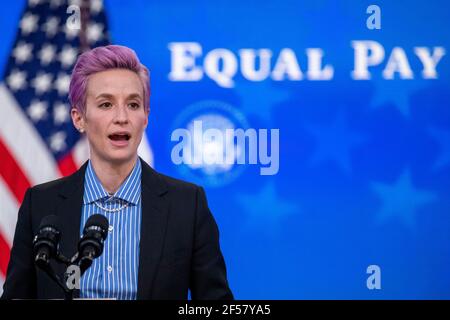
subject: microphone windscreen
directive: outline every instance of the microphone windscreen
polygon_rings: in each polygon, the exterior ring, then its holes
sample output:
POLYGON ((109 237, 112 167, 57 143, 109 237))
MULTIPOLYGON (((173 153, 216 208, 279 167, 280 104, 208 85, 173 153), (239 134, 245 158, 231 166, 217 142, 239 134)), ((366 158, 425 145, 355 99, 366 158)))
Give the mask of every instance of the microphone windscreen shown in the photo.
POLYGON ((95 214, 91 216, 90 216, 87 221, 85 225, 85 229, 86 229, 92 226, 97 226, 101 228, 101 229, 105 231, 108 229, 109 225, 109 223, 107 219, 104 215, 99 214, 95 214))
POLYGON ((59 231, 60 229, 60 220, 58 216, 54 215, 47 215, 49 216, 44 216, 44 217, 41 221, 39 228, 40 229, 47 227, 52 227, 57 230, 59 231))

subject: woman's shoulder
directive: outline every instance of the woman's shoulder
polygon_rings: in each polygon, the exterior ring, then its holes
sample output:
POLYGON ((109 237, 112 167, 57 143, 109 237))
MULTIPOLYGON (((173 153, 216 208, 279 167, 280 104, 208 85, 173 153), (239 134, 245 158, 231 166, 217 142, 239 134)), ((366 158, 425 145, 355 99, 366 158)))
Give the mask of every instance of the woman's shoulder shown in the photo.
POLYGON ((32 187, 31 189, 34 191, 43 192, 41 191, 57 190, 61 188, 61 187, 65 185, 69 178, 70 177, 63 177, 61 178, 60 178, 43 183, 38 184, 32 187))
POLYGON ((84 164, 83 166, 71 175, 63 177, 43 183, 37 184, 31 188, 31 192, 37 194, 44 194, 61 193, 63 194, 77 186, 82 184, 86 167, 84 164))

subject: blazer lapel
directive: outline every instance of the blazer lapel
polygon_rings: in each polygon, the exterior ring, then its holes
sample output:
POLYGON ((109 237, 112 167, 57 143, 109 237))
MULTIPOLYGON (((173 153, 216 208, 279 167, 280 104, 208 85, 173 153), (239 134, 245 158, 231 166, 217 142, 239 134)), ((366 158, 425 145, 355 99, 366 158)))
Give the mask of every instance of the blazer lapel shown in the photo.
POLYGON ((151 299, 151 291, 159 261, 161 258, 165 233, 168 219, 168 205, 166 200, 163 196, 167 191, 167 187, 154 170, 141 160, 142 168, 142 211, 139 260, 138 281, 138 288, 137 299, 151 299))
MULTIPOLYGON (((68 177, 66 182, 62 188, 59 191, 60 202, 56 208, 56 215, 60 217, 61 224, 60 229, 62 235, 60 243, 60 252, 69 259, 77 252, 77 246, 80 236, 80 232, 81 214, 84 190, 84 178, 87 162, 78 170, 78 171, 71 176, 68 177)), ((63 273, 65 271, 62 265, 61 267, 63 273)))

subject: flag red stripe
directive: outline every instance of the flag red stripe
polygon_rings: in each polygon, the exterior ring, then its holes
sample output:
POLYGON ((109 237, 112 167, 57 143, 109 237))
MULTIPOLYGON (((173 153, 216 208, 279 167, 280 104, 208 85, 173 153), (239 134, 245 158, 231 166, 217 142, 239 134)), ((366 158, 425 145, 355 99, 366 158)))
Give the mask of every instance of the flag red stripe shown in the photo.
MULTIPOLYGON (((32 185, 19 165, 17 163, 2 139, 0 139, 0 153, 2 157, 0 168, 0 174, 18 203, 21 203, 27 189, 32 185)), ((3 235, 0 232, 0 272, 5 278, 10 255, 10 248, 3 235)))
MULTIPOLYGON (((1 175, 15 197, 18 203, 22 203, 23 198, 27 189, 32 185, 24 173, 21 168, 17 163, 5 144, 0 137, 0 153, 2 157, 0 168, 0 175, 1 175)), ((32 159, 29 160, 32 161, 32 159)))
POLYGON ((59 170, 62 176, 66 176, 70 175, 75 172, 78 168, 74 160, 72 152, 68 152, 63 158, 58 161, 58 164, 59 170))
POLYGON ((4 276, 2 277, 6 277, 6 273, 10 255, 10 250, 9 246, 1 234, 0 235, 0 273, 4 276))

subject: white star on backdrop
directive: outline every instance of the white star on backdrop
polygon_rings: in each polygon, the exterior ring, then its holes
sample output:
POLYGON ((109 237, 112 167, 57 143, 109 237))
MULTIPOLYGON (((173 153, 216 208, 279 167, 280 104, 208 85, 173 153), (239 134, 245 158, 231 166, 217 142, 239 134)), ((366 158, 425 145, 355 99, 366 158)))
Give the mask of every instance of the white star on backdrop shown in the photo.
POLYGON ((91 0, 90 5, 90 10, 93 14, 97 14, 102 10, 103 6, 103 4, 101 0, 91 0))
POLYGON ((14 91, 20 90, 25 88, 26 82, 26 72, 24 71, 15 70, 11 72, 11 74, 7 77, 6 81, 10 88, 14 91))
POLYGON ((34 7, 42 2, 42 0, 29 0, 29 5, 32 7, 34 7))
POLYGON ((52 75, 41 72, 39 72, 37 76, 31 81, 31 86, 35 88, 36 94, 40 95, 48 91, 51 87, 52 75))
POLYGON ((63 2, 63 0, 51 0, 50 2, 50 6, 51 8, 55 8, 61 6, 63 2))
POLYGON ((46 35, 50 38, 55 36, 55 35, 58 31, 59 18, 55 17, 49 17, 42 27, 43 31, 45 31, 46 35))
POLYGON ((28 107, 27 111, 31 119, 35 122, 37 122, 43 119, 47 116, 47 109, 48 107, 46 102, 41 101, 37 100, 33 100, 33 101, 29 107, 28 107))
POLYGON ((25 35, 27 35, 35 31, 37 31, 36 30, 38 26, 38 16, 27 13, 22 19, 20 22, 20 26, 21 32, 25 35))
POLYGON ((59 55, 59 60, 65 69, 71 66, 75 61, 77 57, 77 50, 74 48, 70 46, 66 45, 63 49, 59 55))
POLYGON ((69 109, 67 105, 61 102, 56 102, 53 109, 53 115, 55 124, 58 125, 59 125, 68 121, 69 119, 69 109))
POLYGON ((65 143, 66 136, 65 132, 61 131, 55 133, 50 136, 49 141, 50 148, 55 152, 57 152, 61 151, 66 148, 66 141, 65 143))
POLYGON ((56 54, 56 50, 54 45, 46 44, 41 49, 38 54, 41 64, 45 66, 47 65, 54 60, 56 54))
POLYGON ((73 39, 77 36, 78 36, 79 30, 80 29, 70 28, 65 24, 62 27, 66 37, 68 40, 72 40, 73 39))
POLYGON ((75 5, 81 7, 82 3, 82 0, 69 0, 69 5, 75 5))
POLYGON ((55 84, 54 88, 57 89, 58 93, 60 96, 64 96, 68 93, 70 81, 70 77, 68 74, 60 73, 59 74, 55 82, 55 84))
POLYGON ((30 60, 32 56, 32 52, 33 46, 34 45, 21 42, 14 49, 12 55, 15 59, 18 64, 22 64, 22 63, 30 60))
POLYGON ((88 41, 92 44, 100 40, 102 36, 103 30, 103 25, 96 23, 90 23, 89 25, 88 23, 86 34, 88 41))

